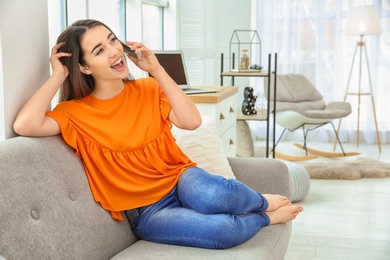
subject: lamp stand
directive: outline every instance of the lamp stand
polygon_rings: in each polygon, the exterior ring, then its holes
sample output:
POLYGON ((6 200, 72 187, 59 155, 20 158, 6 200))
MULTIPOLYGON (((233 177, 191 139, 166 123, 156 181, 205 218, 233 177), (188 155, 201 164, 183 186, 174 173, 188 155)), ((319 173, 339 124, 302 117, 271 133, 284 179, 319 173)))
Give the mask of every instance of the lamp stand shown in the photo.
MULTIPOLYGON (((354 54, 350 71, 346 91, 344 98, 344 101, 346 101, 348 95, 353 95, 358 96, 358 107, 357 130, 357 146, 359 146, 360 136, 359 130, 360 124, 360 109, 361 97, 366 95, 371 96, 374 120, 375 120, 376 133, 378 144, 379 152, 382 152, 380 139, 377 122, 376 116, 376 112, 373 94, 372 83, 369 65, 367 52, 365 43, 363 40, 363 36, 362 34, 360 40, 356 45, 354 54), (358 93, 353 93, 349 92, 349 87, 355 59, 358 50, 359 49, 359 78, 358 93), (362 66, 362 53, 364 49, 368 74, 370 90, 369 92, 361 92, 361 88, 362 66)), ((339 120, 337 133, 339 133, 342 119, 339 120)), ((333 149, 336 149, 336 141, 335 139, 333 149)))

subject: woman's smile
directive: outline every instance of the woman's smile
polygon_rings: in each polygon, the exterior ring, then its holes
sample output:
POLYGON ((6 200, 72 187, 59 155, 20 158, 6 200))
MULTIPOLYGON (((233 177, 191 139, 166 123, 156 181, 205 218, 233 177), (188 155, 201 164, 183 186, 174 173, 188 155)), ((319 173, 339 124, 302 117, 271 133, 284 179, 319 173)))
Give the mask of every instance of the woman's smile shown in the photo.
POLYGON ((111 69, 112 68, 116 70, 123 70, 123 69, 125 65, 122 58, 119 58, 115 63, 111 65, 111 69))

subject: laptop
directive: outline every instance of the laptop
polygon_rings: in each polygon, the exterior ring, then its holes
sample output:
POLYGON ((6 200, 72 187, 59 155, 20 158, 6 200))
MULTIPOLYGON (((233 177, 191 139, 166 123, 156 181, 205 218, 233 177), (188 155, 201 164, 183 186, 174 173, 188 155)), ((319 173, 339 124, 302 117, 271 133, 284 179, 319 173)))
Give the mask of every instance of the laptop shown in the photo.
POLYGON ((174 51, 154 51, 154 53, 159 62, 168 74, 178 85, 186 94, 194 94, 211 93, 215 93, 218 91, 209 89, 191 88, 189 82, 185 65, 183 52, 180 50, 176 50, 174 51))

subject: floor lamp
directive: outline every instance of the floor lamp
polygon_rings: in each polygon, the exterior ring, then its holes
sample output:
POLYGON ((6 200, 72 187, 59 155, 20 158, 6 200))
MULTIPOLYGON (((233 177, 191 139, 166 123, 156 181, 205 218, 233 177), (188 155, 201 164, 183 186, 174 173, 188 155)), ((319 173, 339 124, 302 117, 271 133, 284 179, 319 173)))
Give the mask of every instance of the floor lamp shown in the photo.
MULTIPOLYGON (((379 13, 374 5, 370 5, 368 6, 361 6, 353 7, 350 12, 347 23, 347 29, 346 31, 347 35, 359 35, 361 40, 357 42, 355 49, 345 94, 344 100, 345 102, 348 95, 353 95, 358 97, 358 103, 357 136, 357 144, 359 147, 359 142, 360 136, 359 132, 360 124, 360 110, 361 96, 371 96, 371 99, 376 130, 379 152, 381 152, 381 145, 377 122, 375 104, 373 94, 372 83, 365 41, 362 39, 367 35, 377 35, 381 33, 379 13), (350 92, 349 90, 352 73, 357 53, 359 53, 359 67, 358 92, 350 92), (362 74, 362 69, 363 51, 364 53, 366 62, 369 84, 370 90, 366 92, 362 92, 361 82, 362 74)), ((337 132, 339 133, 341 122, 340 118, 337 132)), ((334 145, 334 151, 336 147, 336 139, 334 145)))

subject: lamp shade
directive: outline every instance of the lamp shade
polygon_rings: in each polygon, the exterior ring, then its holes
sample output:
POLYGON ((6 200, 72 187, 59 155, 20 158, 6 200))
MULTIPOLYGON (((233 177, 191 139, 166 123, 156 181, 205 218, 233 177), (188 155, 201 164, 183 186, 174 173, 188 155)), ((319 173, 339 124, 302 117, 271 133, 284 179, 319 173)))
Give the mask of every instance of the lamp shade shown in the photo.
POLYGON ((347 22, 346 35, 375 35, 381 33, 380 20, 379 14, 377 8, 373 5, 368 5, 366 6, 360 6, 352 7, 350 10, 347 22))

